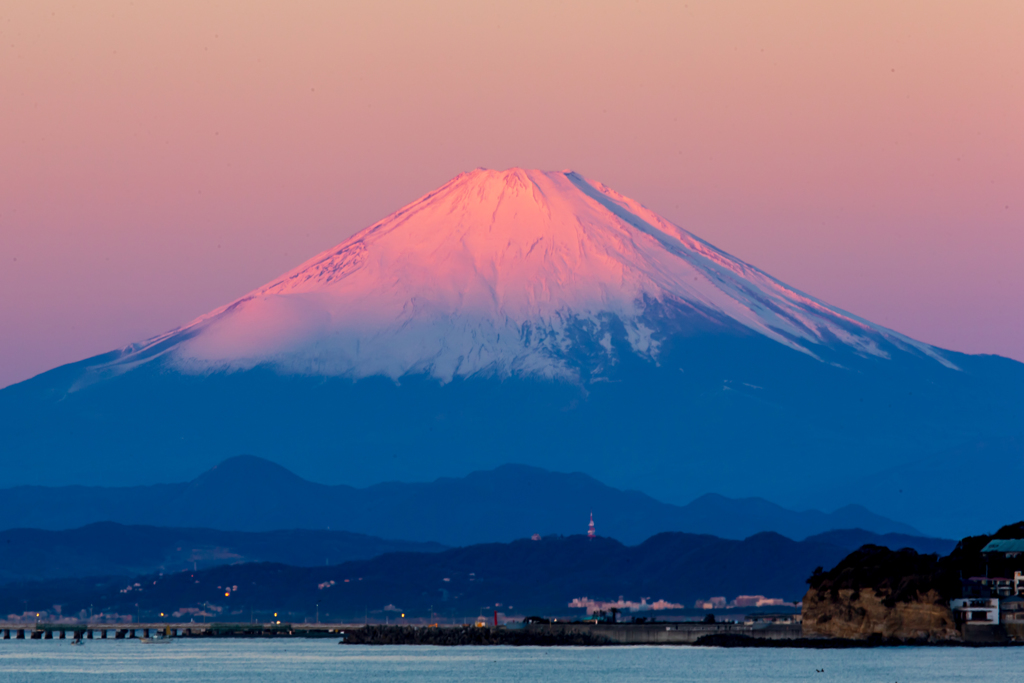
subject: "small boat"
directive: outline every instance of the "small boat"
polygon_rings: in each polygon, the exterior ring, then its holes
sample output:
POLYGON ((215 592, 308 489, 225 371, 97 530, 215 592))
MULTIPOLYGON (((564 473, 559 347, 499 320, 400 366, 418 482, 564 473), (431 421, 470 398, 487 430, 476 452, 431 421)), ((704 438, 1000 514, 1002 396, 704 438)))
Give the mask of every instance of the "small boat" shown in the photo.
POLYGON ((161 634, 156 634, 152 636, 140 638, 140 643, 147 644, 161 644, 173 642, 171 638, 161 634))
POLYGON ((84 641, 81 639, 74 639, 70 644, 70 645, 75 646, 80 646, 84 645, 84 641))

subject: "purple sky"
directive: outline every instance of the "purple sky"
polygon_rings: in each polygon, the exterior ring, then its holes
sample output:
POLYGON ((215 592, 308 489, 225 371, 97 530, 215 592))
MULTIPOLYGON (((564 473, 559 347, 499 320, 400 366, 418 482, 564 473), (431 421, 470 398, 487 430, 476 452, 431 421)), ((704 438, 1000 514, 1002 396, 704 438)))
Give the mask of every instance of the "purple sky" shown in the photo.
POLYGON ((634 198, 718 246, 815 296, 923 341, 956 350, 1024 357, 1024 3, 718 2, 414 3, 167 3, 139 8, 121 3, 52 4, 40 1, 5 9, 0 32, 0 386, 177 326, 252 289, 474 166, 574 169, 634 198))

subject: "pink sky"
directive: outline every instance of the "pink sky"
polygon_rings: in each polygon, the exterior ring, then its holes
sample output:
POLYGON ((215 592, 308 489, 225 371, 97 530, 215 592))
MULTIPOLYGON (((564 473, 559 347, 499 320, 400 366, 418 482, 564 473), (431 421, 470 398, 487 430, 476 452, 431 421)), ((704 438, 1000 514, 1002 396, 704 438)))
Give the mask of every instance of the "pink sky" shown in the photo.
POLYGON ((474 167, 572 168, 646 204, 669 219, 800 289, 920 340, 960 351, 1024 355, 1024 2, 588 2, 54 3, 7 3, 0 24, 0 385, 162 332, 243 294, 450 179, 474 167))

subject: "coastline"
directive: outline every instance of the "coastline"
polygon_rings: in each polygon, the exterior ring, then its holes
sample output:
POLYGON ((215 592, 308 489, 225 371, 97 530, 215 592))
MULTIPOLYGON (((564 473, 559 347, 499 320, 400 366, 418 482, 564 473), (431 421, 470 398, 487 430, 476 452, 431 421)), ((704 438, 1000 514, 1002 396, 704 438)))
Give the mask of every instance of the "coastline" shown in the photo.
POLYGON ((738 648, 855 649, 887 647, 1024 647, 1024 640, 1012 637, 990 638, 937 639, 884 637, 877 633, 864 638, 836 638, 804 634, 798 625, 772 625, 756 628, 748 624, 724 623, 712 624, 688 623, 603 624, 572 622, 551 624, 517 624, 509 626, 440 625, 286 624, 259 624, 245 623, 108 625, 104 624, 51 624, 19 625, 15 628, 1 627, 3 641, 32 640, 63 640, 79 642, 83 640, 165 641, 216 640, 336 639, 343 645, 416 645, 449 647, 476 646, 604 647, 612 646, 651 645, 738 648))

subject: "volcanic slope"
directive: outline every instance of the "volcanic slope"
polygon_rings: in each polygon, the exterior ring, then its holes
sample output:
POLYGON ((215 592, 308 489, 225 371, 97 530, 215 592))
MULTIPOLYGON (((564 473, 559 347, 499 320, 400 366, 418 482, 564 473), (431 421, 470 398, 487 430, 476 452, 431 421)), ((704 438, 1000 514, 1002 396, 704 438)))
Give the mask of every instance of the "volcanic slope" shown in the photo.
POLYGON ((265 455, 308 477, 362 485, 389 479, 424 479, 516 462, 583 472, 677 502, 708 491, 795 499, 845 478, 919 460, 930 453, 983 437, 1013 436, 1020 430, 1024 365, 996 357, 968 356, 937 349, 817 301, 712 246, 633 201, 574 173, 481 169, 463 175, 265 286, 168 334, 38 376, 0 392, 3 449, 0 485, 80 482, 112 485, 186 478, 239 451, 265 455))
POLYGON ((109 368, 115 372, 155 356, 165 356, 173 369, 193 373, 269 366, 285 374, 399 378, 420 373, 447 383, 456 377, 524 375, 578 381, 583 373, 592 379, 616 361, 613 337, 620 331, 633 354, 657 362, 667 306, 713 327, 741 327, 817 359, 819 346, 843 346, 861 355, 888 358, 893 348, 933 359, 951 369, 956 366, 939 351, 814 300, 707 244, 631 200, 571 172, 547 173, 515 169, 502 173, 483 169, 464 175, 305 264, 232 303, 167 334, 125 349, 109 368), (598 345, 585 367, 571 359, 582 333, 598 345))

